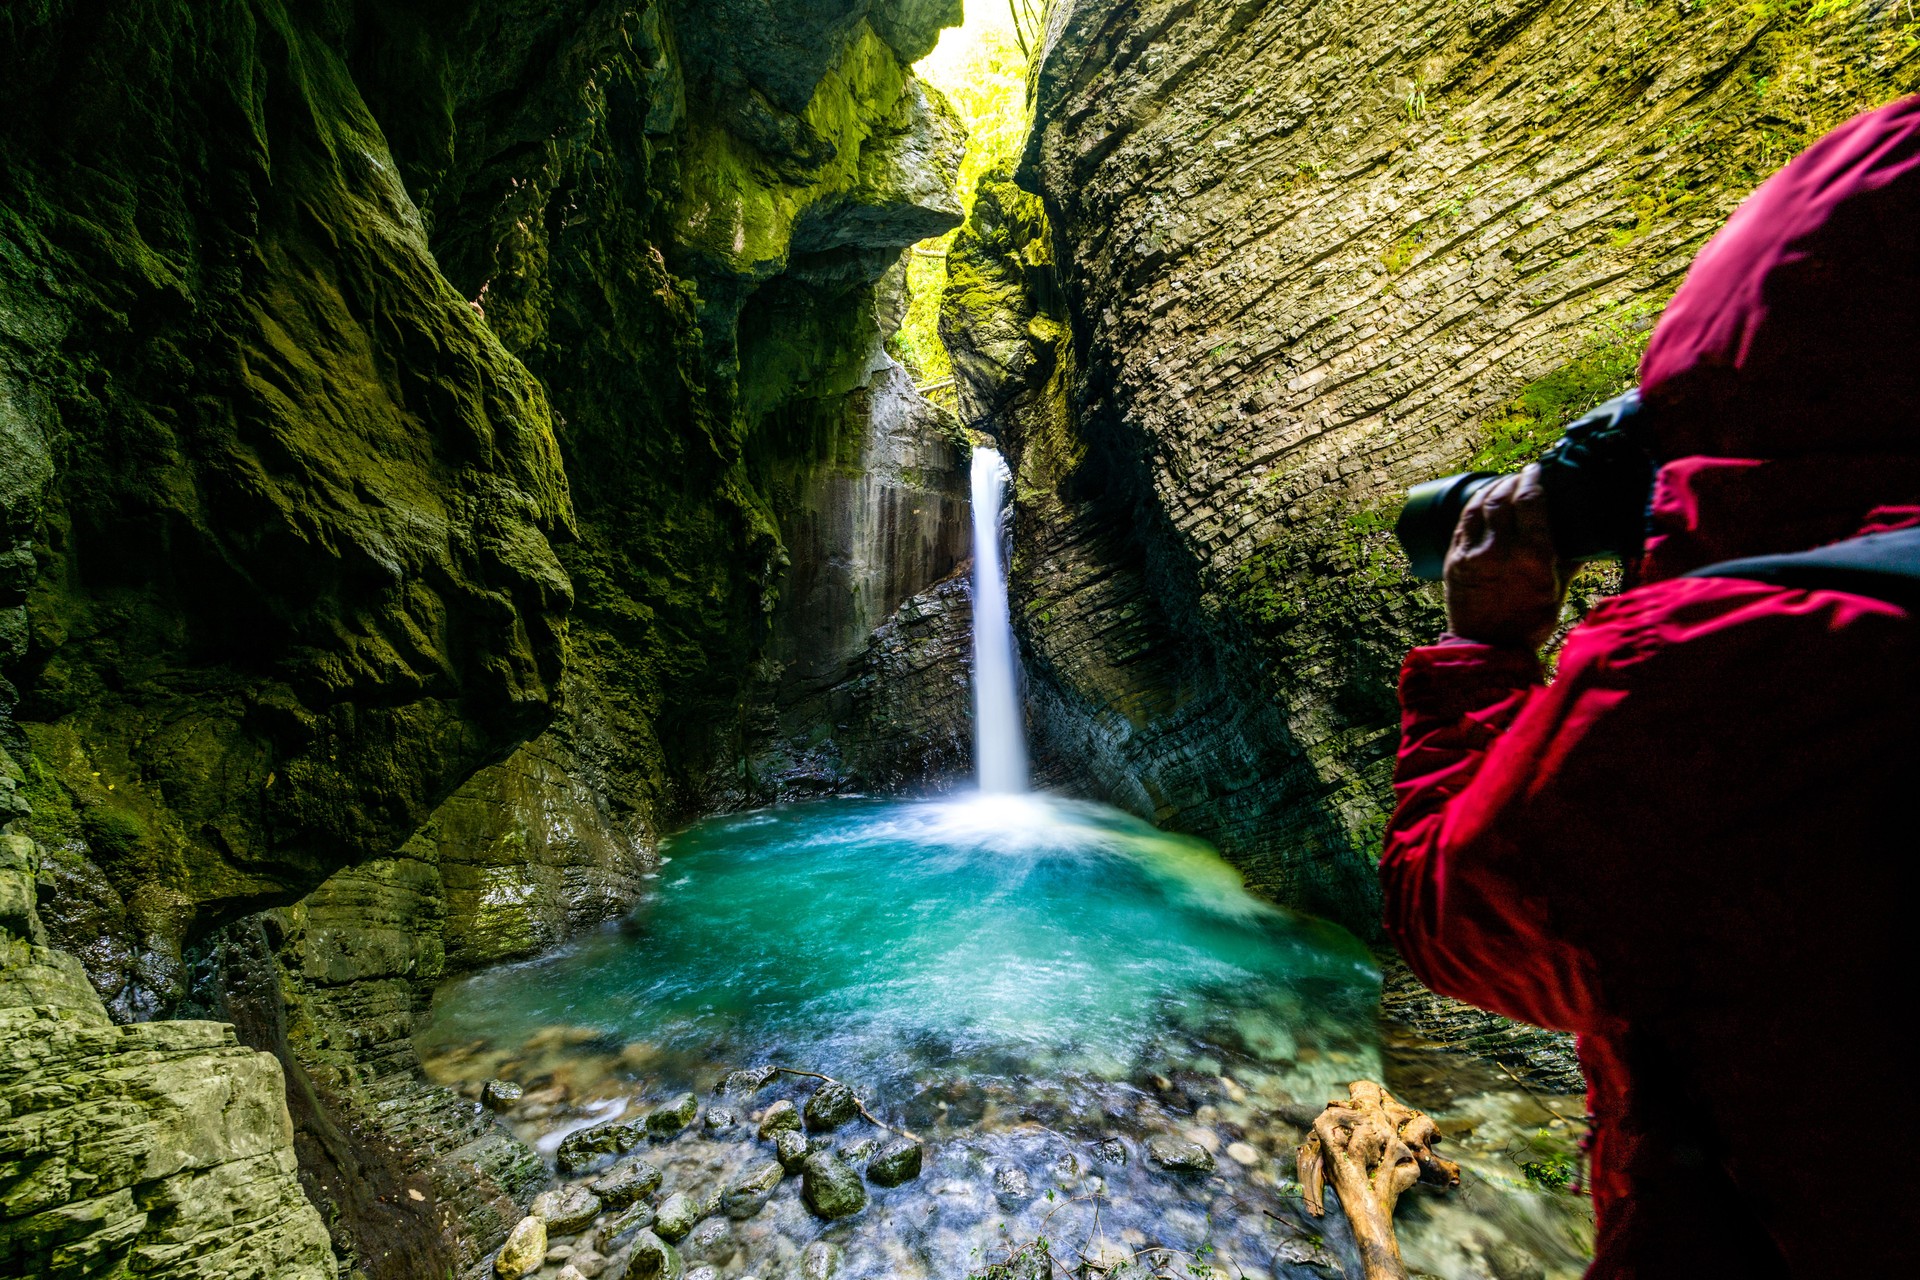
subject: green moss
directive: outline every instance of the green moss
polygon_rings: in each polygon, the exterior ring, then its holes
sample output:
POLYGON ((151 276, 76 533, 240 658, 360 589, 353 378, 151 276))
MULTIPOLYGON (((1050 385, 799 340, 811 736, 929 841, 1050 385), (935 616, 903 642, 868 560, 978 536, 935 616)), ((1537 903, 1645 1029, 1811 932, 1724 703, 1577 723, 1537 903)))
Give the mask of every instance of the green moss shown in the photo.
POLYGON ((1580 355, 1527 385, 1482 426, 1481 445, 1467 464, 1467 469, 1501 472, 1517 471, 1538 456, 1575 417, 1633 386, 1651 328, 1652 299, 1641 299, 1605 314, 1592 330, 1580 355))

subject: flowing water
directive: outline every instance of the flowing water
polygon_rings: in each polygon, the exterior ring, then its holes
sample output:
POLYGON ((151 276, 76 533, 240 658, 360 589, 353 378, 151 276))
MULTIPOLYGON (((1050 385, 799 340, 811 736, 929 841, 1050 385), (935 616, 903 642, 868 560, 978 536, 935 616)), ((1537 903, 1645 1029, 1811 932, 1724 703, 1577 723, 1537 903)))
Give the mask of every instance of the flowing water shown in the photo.
MULTIPOLYGON (((834 800, 706 821, 667 842, 655 892, 629 920, 532 962, 483 973, 443 988, 419 1045, 434 1077, 476 1095, 481 1081, 502 1076, 529 1087, 509 1122, 549 1154, 565 1132, 694 1088, 718 1119, 647 1153, 673 1188, 704 1196, 768 1153, 750 1119, 777 1096, 804 1102, 813 1082, 788 1076, 749 1099, 713 1099, 710 1090, 731 1067, 776 1063, 849 1081, 880 1119, 927 1140, 926 1172, 831 1226, 810 1216, 792 1179, 750 1220, 700 1227, 688 1248, 722 1277, 798 1275, 807 1244, 824 1238, 845 1249, 838 1276, 961 1279, 1016 1242, 1046 1234, 1068 1263, 1159 1247, 1172 1275, 1204 1264, 1229 1277, 1360 1275, 1339 1211, 1309 1218, 1290 1179, 1301 1124, 1348 1081, 1389 1071, 1374 1018, 1379 979, 1368 951, 1340 929, 1257 901, 1212 849, 1104 807, 1041 796, 982 795, 947 801, 834 800), (1153 1139, 1198 1143, 1213 1156, 1211 1174, 1169 1174, 1147 1155, 1153 1139)), ((1543 1122, 1510 1091, 1453 1088, 1439 1117, 1468 1168, 1468 1185, 1450 1198, 1414 1192, 1399 1215, 1409 1263, 1435 1275, 1496 1280, 1579 1274, 1583 1204, 1527 1185, 1502 1151, 1543 1122)), ((888 1135, 862 1122, 830 1136, 856 1160, 862 1140, 888 1135)))
POLYGON ((1028 773, 1015 644, 1010 622, 1005 570, 1007 535, 1006 523, 1008 470, 1000 454, 989 448, 975 448, 971 461, 971 503, 974 539, 973 576, 973 682, 976 774, 983 794, 1015 794, 1027 790, 1028 773))

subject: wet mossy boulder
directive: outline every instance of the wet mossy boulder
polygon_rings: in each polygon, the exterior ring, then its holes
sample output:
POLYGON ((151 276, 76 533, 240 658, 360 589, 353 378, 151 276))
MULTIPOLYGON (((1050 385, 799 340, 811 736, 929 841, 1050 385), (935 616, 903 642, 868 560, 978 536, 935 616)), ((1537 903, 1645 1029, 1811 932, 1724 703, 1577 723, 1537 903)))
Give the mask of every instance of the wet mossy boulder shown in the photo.
POLYGON ((867 1164, 866 1173, 868 1180, 881 1187, 895 1187, 918 1177, 922 1171, 924 1155, 922 1144, 905 1138, 896 1138, 883 1145, 867 1164))
POLYGON ((812 1143, 798 1128, 779 1130, 775 1136, 775 1158, 788 1173, 799 1172, 813 1147, 812 1143))
POLYGON ((611 1122, 579 1130, 562 1140, 556 1152, 556 1164, 564 1174, 584 1169, 605 1157, 622 1154, 642 1141, 643 1133, 639 1126, 621 1122, 611 1122))
POLYGON ((860 1102, 849 1086, 837 1081, 827 1081, 820 1086, 806 1104, 804 1115, 807 1129, 815 1131, 831 1130, 855 1118, 860 1112, 860 1102))
POLYGON ((590 1184, 592 1192, 610 1209, 622 1209, 651 1195, 661 1185, 662 1173, 658 1168, 643 1159, 629 1159, 610 1168, 590 1184))
POLYGON ((482 1091, 482 1103, 495 1112, 506 1112, 519 1104, 524 1095, 524 1089, 519 1083, 496 1079, 487 1082, 482 1091))
POLYGON ((654 1232, 668 1242, 677 1243, 688 1235, 703 1215, 704 1205, 699 1199, 684 1192, 674 1192, 659 1202, 655 1210, 654 1232))
POLYGON ((867 1194, 859 1175, 830 1151, 818 1151, 809 1155, 803 1165, 803 1198, 808 1208, 819 1217, 830 1220, 853 1215, 866 1206, 867 1194))
POLYGON ((698 1112, 698 1101, 691 1092, 680 1094, 657 1107, 646 1118, 645 1124, 648 1136, 655 1140, 669 1139, 677 1135, 694 1120, 698 1112))

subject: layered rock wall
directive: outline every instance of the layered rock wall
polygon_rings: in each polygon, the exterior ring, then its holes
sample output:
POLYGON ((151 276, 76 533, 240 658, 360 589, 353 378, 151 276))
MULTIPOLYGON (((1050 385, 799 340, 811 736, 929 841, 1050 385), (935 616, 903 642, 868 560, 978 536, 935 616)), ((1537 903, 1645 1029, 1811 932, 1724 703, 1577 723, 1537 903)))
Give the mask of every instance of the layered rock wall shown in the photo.
MULTIPOLYGON (((924 674, 915 708, 957 715, 950 664, 965 652, 928 619, 965 620, 949 586, 965 531, 957 431, 881 353, 899 309, 883 285, 905 245, 958 223, 951 182, 960 140, 948 110, 907 71, 958 9, 943 0, 829 0, 788 14, 734 1, 281 5, 274 1, 39 5, 0 17, 0 735, 19 763, 0 788, 0 815, 44 846, 34 883, 51 941, 69 948, 120 1022, 196 1012, 222 1018, 281 1061, 305 1194, 322 1207, 340 1256, 369 1276, 441 1274, 480 1256, 543 1174, 529 1151, 420 1078, 409 1037, 433 983, 451 971, 529 954, 625 909, 642 890, 660 828, 691 811, 773 798, 795 776, 904 783, 899 761, 950 757, 955 729, 900 719, 905 702, 867 679, 877 662, 924 674)), ((204 1059, 211 1079, 261 1069, 239 1051, 204 1059)), ((197 1275, 181 1257, 154 1255, 149 1271, 197 1275)), ((261 1171, 261 1213, 286 1190, 261 1171)))
POLYGON ((1517 468, 1572 415, 1629 384, 1646 333, 1698 246, 1755 183, 1840 119, 1920 86, 1913 17, 1896 3, 1642 6, 1620 3, 1306 5, 1279 0, 1171 3, 1068 0, 1055 6, 1031 87, 1035 126, 1018 180, 1045 206, 1008 222, 1002 201, 961 238, 988 299, 948 298, 954 335, 977 329, 972 420, 1005 435, 1016 459, 1023 516, 1013 575, 1043 763, 1138 810, 1213 840, 1266 892, 1372 932, 1377 920, 1371 865, 1389 794, 1399 656, 1440 629, 1437 592, 1406 577, 1389 525, 1405 485, 1464 467, 1517 468), (1011 333, 967 316, 999 305, 1019 313, 1011 333))

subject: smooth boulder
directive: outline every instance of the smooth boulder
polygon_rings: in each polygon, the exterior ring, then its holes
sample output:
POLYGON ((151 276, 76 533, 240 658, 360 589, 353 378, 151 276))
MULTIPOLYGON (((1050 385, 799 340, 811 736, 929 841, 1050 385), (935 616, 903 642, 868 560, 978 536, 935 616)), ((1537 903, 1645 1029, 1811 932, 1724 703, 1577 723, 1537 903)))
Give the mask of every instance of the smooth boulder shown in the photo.
POLYGON ((904 1138, 897 1138, 883 1145, 867 1164, 866 1173, 868 1180, 881 1187, 894 1187, 918 1177, 923 1168, 923 1148, 921 1144, 904 1138))
POLYGON ((535 1198, 529 1212, 545 1221, 549 1235, 573 1235, 589 1226, 602 1210, 602 1200, 585 1187, 575 1184, 556 1188, 543 1192, 535 1198))
POLYGON ((800 1115, 791 1101, 782 1098, 770 1105, 764 1113, 758 1127, 758 1136, 764 1140, 784 1131, 798 1131, 801 1127, 800 1115))
POLYGON ((495 1256, 494 1269, 501 1280, 518 1280, 539 1270, 544 1262, 548 1245, 546 1223, 539 1216, 529 1215, 522 1218, 511 1231, 495 1256))
POLYGON ((848 1216, 861 1210, 868 1200, 865 1188, 858 1174, 829 1151, 818 1151, 809 1155, 803 1165, 803 1197, 809 1209, 822 1218, 830 1220, 848 1216))
POLYGON ((1179 1174, 1202 1174, 1212 1172, 1215 1167, 1214 1157, 1200 1144, 1164 1135, 1148 1140, 1148 1153, 1151 1159, 1163 1169, 1179 1174))
POLYGON ((524 1096, 524 1089, 520 1084, 498 1079, 488 1080, 482 1091, 482 1101, 485 1106, 496 1112, 505 1112, 518 1104, 524 1096))

